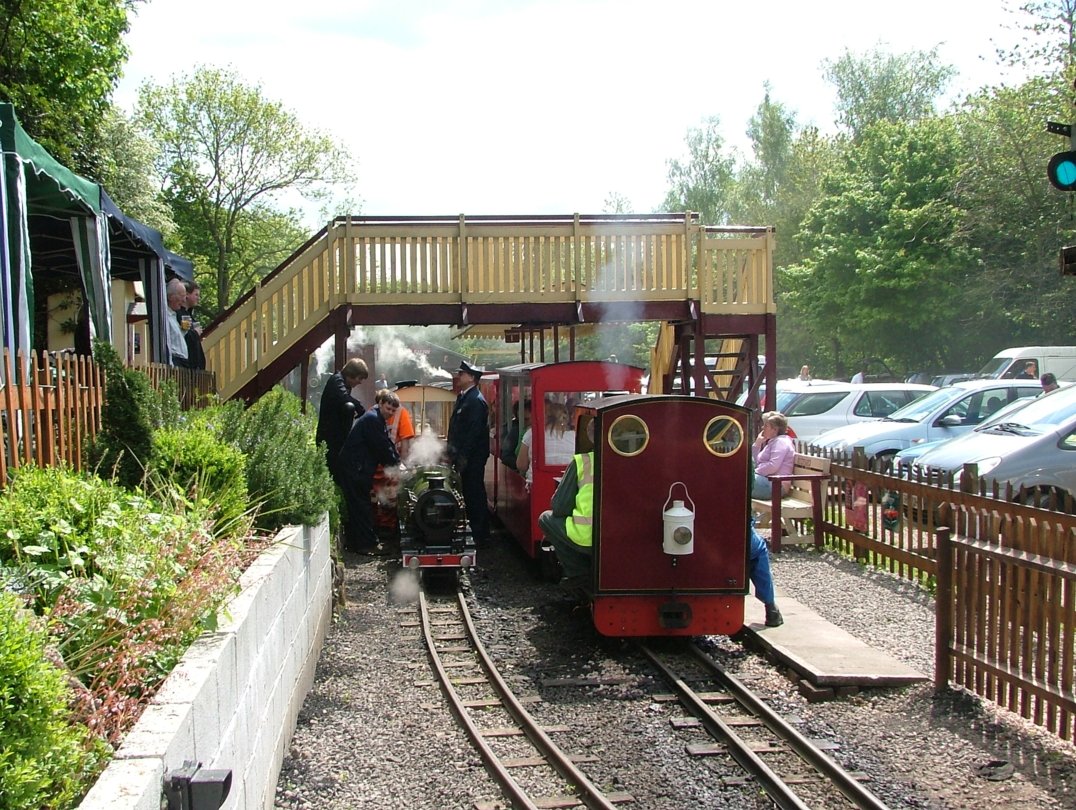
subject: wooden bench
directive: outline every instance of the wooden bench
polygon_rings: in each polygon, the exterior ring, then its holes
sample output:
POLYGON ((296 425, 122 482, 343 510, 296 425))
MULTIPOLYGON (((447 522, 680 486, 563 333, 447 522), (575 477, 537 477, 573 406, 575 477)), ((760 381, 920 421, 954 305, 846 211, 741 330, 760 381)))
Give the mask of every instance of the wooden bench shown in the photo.
POLYGON ((822 523, 823 509, 822 499, 823 483, 829 481, 830 459, 797 453, 795 457, 793 473, 789 475, 773 475, 768 478, 773 482, 791 481, 791 488, 788 494, 781 498, 781 487, 774 485, 774 494, 770 500, 752 499, 753 509, 763 515, 759 525, 771 527, 771 547, 775 552, 780 550, 783 532, 787 534, 783 541, 790 543, 807 543, 812 541, 820 549, 823 545, 822 523), (813 531, 810 535, 800 531, 794 521, 802 521, 809 518, 813 521, 813 531))

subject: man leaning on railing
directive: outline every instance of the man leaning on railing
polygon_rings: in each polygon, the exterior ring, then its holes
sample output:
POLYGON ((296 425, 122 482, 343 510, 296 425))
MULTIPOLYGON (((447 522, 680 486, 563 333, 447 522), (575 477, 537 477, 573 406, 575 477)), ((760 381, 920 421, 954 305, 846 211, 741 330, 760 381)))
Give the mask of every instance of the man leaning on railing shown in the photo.
POLYGON ((166 288, 167 294, 167 303, 170 313, 165 319, 166 323, 167 339, 171 365, 188 369, 188 346, 179 319, 179 311, 186 306, 187 291, 184 283, 177 278, 169 281, 166 288))

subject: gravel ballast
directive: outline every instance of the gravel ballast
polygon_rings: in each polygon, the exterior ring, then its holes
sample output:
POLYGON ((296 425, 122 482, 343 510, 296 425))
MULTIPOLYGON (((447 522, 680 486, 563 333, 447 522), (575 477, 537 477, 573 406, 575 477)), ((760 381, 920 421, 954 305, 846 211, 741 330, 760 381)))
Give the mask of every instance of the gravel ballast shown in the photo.
MULTIPOLYGON (((344 561, 346 604, 338 609, 279 778, 277 808, 466 808, 503 799, 433 680, 417 622, 414 583, 394 559, 347 556, 344 561)), ((597 757, 584 770, 602 789, 629 792, 636 801, 623 806, 650 810, 773 806, 755 786, 727 786, 721 779, 734 773, 725 757, 691 758, 684 751, 687 739, 669 726, 679 708, 651 698, 668 690, 626 642, 597 636, 586 614, 554 585, 541 581, 507 537, 495 535, 468 581, 470 607, 484 643, 517 695, 542 697, 528 708, 542 723, 570 725, 571 732, 554 738, 568 751, 597 757), (565 685, 566 679, 586 680, 587 686, 565 685)), ((936 699, 931 683, 893 689, 872 689, 838 700, 808 703, 788 676, 734 640, 715 637, 708 642, 715 657, 811 738, 824 742, 841 765, 866 776, 868 787, 892 808, 1076 808, 1076 748, 995 706, 958 691, 936 699)), ((928 674, 933 670, 934 599, 914 585, 827 552, 788 547, 772 559, 777 588, 865 642, 928 674)))

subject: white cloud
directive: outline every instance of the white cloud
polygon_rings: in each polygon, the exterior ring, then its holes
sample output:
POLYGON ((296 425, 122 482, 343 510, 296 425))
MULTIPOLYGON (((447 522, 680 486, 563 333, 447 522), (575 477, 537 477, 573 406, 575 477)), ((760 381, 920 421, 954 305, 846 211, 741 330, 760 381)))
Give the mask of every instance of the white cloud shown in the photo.
POLYGON ((661 4, 639 0, 477 0, 442 2, 436 0, 284 3, 277 0, 155 0, 139 7, 127 40, 133 53, 116 99, 128 109, 142 80, 163 83, 202 64, 230 67, 296 112, 308 126, 327 131, 348 147, 358 162, 358 195, 367 214, 524 213, 597 212, 611 190, 624 195, 642 212, 659 205, 666 188, 666 160, 681 155, 686 130, 712 115, 719 115, 727 142, 746 149, 744 132, 769 80, 773 98, 796 110, 799 120, 829 129, 833 95, 821 77, 820 61, 880 46, 900 51, 941 46, 941 56, 960 70, 959 92, 998 80, 990 66, 991 40, 1012 41, 1000 0, 908 0, 887 10, 852 0, 740 3, 694 0, 661 4))

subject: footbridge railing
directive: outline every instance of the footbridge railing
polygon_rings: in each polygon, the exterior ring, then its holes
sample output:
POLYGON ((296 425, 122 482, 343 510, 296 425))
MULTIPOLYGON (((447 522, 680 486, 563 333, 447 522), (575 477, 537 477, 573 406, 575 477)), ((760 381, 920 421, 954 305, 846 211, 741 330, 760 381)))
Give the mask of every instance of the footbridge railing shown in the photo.
POLYGON ((644 305, 660 302, 695 302, 703 314, 768 314, 774 312, 772 271, 773 231, 769 228, 702 226, 694 213, 677 214, 570 216, 347 217, 335 219, 217 319, 202 338, 209 368, 217 372, 220 396, 231 398, 258 374, 313 337, 323 342, 331 312, 350 307, 353 325, 363 323, 362 308, 397 307, 398 321, 382 311, 372 323, 501 323, 507 311, 525 321, 531 308, 559 304, 575 323, 586 322, 585 304, 618 304, 622 320, 628 304, 640 304, 639 317, 645 317, 644 305))

